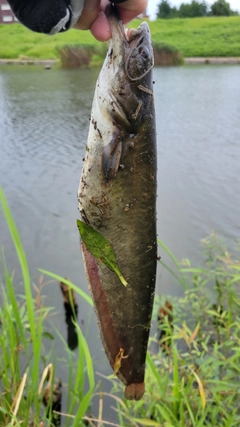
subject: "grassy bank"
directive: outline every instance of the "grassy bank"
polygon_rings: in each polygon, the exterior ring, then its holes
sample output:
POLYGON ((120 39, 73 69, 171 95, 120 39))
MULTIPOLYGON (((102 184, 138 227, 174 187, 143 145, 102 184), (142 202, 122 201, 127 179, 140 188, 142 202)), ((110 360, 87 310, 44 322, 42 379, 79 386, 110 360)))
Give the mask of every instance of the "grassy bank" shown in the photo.
MULTIPOLYGON (((234 17, 211 17, 187 19, 157 20, 149 23, 154 44, 166 44, 172 46, 181 52, 184 57, 211 56, 221 57, 236 56, 240 56, 240 16, 234 17)), ((31 32, 18 23, 13 25, 0 25, 0 58, 18 58, 22 56, 40 59, 51 59, 58 58, 57 48, 61 48, 66 45, 75 46, 81 44, 90 47, 92 46, 99 56, 104 56, 105 52, 104 44, 97 42, 89 32, 78 31, 74 30, 53 36, 48 36, 31 32)), ((140 22, 136 20, 130 25, 136 28, 140 22)))
MULTIPOLYGON (((147 358, 146 377, 146 392, 141 402, 122 401, 123 387, 114 377, 108 378, 112 383, 112 394, 105 393, 101 385, 96 386, 93 362, 85 339, 75 316, 74 325, 77 335, 79 352, 72 353, 62 336, 61 339, 66 352, 65 360, 58 359, 54 344, 56 336, 60 336, 60 332, 56 330, 52 336, 48 331, 46 321, 56 308, 46 307, 41 296, 43 282, 33 291, 27 262, 20 238, 2 190, 0 189, 0 201, 18 257, 22 272, 24 288, 24 295, 16 296, 14 289, 14 277, 8 272, 3 251, 1 259, 4 275, 0 278, 2 299, 0 310, 0 425, 22 427, 59 425, 59 415, 52 411, 54 399, 61 395, 60 386, 65 390, 67 401, 65 412, 62 416, 62 424, 66 427, 100 426, 111 425, 123 427, 133 426, 172 427, 236 427, 240 425, 240 364, 240 260, 232 258, 220 240, 213 234, 203 241, 205 262, 202 268, 192 268, 189 261, 185 259, 180 265, 167 247, 159 241, 161 255, 164 260, 168 254, 172 267, 162 264, 185 291, 181 299, 163 295, 160 300, 156 300, 154 318, 159 318, 160 339, 158 333, 152 339, 147 358), (113 424, 102 419, 105 395, 113 400, 119 422, 113 424), (60 365, 69 371, 67 384, 62 384, 55 379, 54 370, 60 365), (98 401, 98 408, 95 414, 90 413, 93 398, 98 401), (47 394, 48 398, 45 407, 41 404, 47 394), (53 342, 53 346, 45 345, 46 339, 53 342)), ((68 283, 89 305, 92 310, 92 300, 75 285, 68 283)), ((56 280, 64 280, 53 274, 44 272, 56 280)), ((57 412, 61 412, 60 406, 57 412)))
POLYGON ((159 20, 151 23, 151 28, 153 41, 157 43, 161 40, 170 45, 172 45, 181 52, 184 57, 199 57, 212 56, 219 57, 240 56, 240 16, 238 17, 232 17, 228 18, 224 17, 213 18, 207 17, 203 18, 185 19, 159 20))

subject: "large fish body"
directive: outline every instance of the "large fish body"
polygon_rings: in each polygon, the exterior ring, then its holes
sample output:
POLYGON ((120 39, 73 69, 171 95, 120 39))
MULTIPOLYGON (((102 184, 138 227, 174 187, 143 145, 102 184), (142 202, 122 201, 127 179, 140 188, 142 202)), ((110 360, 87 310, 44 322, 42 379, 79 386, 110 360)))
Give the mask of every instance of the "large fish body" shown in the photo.
POLYGON ((153 56, 150 33, 147 23, 142 23, 138 29, 129 31, 128 36, 121 22, 111 10, 108 17, 112 32, 112 37, 106 58, 97 82, 92 108, 89 134, 78 196, 80 213, 83 221, 101 233, 113 247, 120 271, 128 283, 127 287, 123 286, 117 275, 106 266, 94 258, 82 242, 82 248, 86 272, 98 318, 103 344, 109 361, 116 374, 126 386, 125 398, 139 400, 144 392, 144 383, 145 363, 155 287, 157 254, 156 240, 156 142, 154 101, 152 89, 152 76, 153 56))

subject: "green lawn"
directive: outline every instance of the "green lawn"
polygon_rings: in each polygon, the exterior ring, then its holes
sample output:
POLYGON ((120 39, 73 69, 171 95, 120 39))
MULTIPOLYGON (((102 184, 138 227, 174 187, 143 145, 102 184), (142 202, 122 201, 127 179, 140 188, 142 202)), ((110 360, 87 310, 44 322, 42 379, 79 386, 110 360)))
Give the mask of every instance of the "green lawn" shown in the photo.
MULTIPOLYGON (((195 56, 217 56, 221 57, 234 56, 240 56, 240 16, 235 16, 231 17, 211 17, 187 19, 157 20, 149 23, 151 30, 154 43, 166 43, 178 49, 184 57, 195 56)), ((104 45, 96 41, 89 32, 73 30, 53 36, 48 36, 31 32, 18 23, 13 25, 0 25, 0 58, 18 58, 22 56, 43 59, 58 58, 57 47, 61 47, 67 44, 75 45, 79 44, 86 45, 93 45, 101 51, 104 45)), ((130 26, 137 27, 140 23, 136 19, 130 26)))
POLYGON ((65 33, 61 33, 51 36, 32 32, 20 24, 16 23, 11 25, 0 25, 0 58, 18 58, 22 56, 31 57, 41 59, 51 59, 58 58, 57 47, 61 47, 68 44, 75 45, 81 44, 99 46, 101 49, 101 43, 95 40, 89 31, 82 31, 72 30, 65 33))
POLYGON ((154 42, 162 42, 172 45, 180 51, 184 57, 209 56, 227 57, 230 56, 240 56, 240 16, 233 17, 211 17, 187 19, 158 20, 151 23, 152 38, 154 42))

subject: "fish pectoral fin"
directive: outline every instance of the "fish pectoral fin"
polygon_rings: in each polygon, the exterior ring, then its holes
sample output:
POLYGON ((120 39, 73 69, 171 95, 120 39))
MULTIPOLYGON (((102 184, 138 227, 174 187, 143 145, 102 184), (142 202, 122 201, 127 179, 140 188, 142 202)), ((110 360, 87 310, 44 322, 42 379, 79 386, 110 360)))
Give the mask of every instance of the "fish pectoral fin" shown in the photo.
POLYGON ((118 170, 120 162, 120 160, 122 152, 122 141, 121 136, 116 134, 113 138, 110 143, 105 146, 104 147, 102 153, 102 169, 103 175, 105 182, 107 182, 115 176, 118 170))

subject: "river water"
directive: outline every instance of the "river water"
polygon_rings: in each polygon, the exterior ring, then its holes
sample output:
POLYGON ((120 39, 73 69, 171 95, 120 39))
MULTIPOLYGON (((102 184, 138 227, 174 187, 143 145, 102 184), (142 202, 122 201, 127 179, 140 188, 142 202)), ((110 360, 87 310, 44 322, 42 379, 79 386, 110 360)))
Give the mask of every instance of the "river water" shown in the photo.
MULTIPOLYGON (((87 286, 79 247, 79 239, 76 227, 77 209, 77 190, 87 138, 90 112, 94 88, 99 70, 65 70, 53 69, 49 71, 36 67, 2 67, 0 71, 0 184, 3 188, 22 239, 33 280, 37 283, 39 275, 37 268, 41 267, 68 278, 87 292, 87 286)), ((199 241, 213 230, 224 237, 233 251, 240 234, 240 66, 197 66, 154 69, 155 93, 158 145, 158 235, 171 250, 178 259, 189 257, 194 266, 198 264, 201 251, 199 241)), ((84 322, 83 329, 98 370, 106 374, 110 373, 101 345, 94 315, 87 305, 79 298, 79 318, 84 322)), ((16 270, 16 286, 21 289, 16 257, 3 216, 0 212, 0 243, 4 246, 9 270, 16 270)), ((158 293, 177 294, 182 292, 168 274, 159 269, 157 284, 158 293)), ((57 284, 51 283, 43 289, 47 299, 47 305, 55 306, 57 311, 62 313, 62 299, 57 284)), ((64 334, 64 316, 56 316, 56 324, 64 334)), ((165 254, 160 250, 160 254, 165 262, 165 254)))

